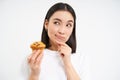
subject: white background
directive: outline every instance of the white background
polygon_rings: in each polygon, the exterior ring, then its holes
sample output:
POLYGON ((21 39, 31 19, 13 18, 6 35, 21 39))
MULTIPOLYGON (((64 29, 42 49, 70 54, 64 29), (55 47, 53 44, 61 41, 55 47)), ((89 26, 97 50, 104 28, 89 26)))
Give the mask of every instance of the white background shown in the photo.
MULTIPOLYGON (((74 1, 66 0, 62 0, 64 2, 68 2, 75 10, 77 17, 77 48, 78 52, 82 52, 83 55, 85 55, 84 63, 85 65, 84 69, 85 69, 84 76, 83 80, 120 80, 120 1, 118 0, 72 0, 74 1)), ((28 46, 34 41, 40 40, 43 22, 45 16, 47 11, 55 2, 59 2, 60 0, 42 0, 44 1, 36 0, 0 0, 0 53, 0 79, 3 80, 18 80, 20 79, 21 69, 22 62, 23 62, 26 56, 30 54, 31 50, 28 46)))

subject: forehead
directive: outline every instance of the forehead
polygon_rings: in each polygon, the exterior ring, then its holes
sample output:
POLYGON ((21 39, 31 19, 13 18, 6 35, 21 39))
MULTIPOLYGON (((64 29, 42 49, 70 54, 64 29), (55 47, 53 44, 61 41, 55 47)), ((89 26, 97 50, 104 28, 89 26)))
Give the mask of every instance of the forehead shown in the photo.
POLYGON ((52 20, 56 18, 61 19, 63 21, 67 21, 72 20, 74 23, 74 19, 70 12, 66 11, 56 11, 51 17, 50 19, 52 20))

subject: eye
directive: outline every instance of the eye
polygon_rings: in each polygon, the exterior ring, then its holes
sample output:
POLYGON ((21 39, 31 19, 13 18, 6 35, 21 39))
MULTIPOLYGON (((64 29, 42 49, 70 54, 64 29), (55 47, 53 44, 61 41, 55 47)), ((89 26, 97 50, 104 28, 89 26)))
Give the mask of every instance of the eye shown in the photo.
POLYGON ((70 23, 65 26, 69 27, 72 27, 73 25, 70 23))
POLYGON ((55 25, 59 25, 61 24, 57 21, 55 21, 54 23, 55 25))

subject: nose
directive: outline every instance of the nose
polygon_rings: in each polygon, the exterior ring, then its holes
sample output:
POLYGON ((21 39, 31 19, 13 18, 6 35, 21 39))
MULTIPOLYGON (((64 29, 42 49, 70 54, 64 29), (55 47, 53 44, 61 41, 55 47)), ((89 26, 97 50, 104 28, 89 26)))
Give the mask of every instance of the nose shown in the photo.
POLYGON ((60 27, 58 31, 59 34, 64 34, 65 32, 65 28, 64 27, 60 27))

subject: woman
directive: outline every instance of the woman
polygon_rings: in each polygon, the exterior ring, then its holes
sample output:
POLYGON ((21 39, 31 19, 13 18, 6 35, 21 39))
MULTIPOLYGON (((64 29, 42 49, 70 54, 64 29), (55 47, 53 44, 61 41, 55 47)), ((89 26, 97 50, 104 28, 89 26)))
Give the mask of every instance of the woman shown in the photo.
POLYGON ((29 76, 29 80, 80 80, 80 77, 78 72, 76 68, 75 69, 75 65, 79 65, 80 64, 72 63, 72 61, 76 59, 73 59, 77 57, 75 57, 76 47, 76 38, 75 34, 76 20, 76 16, 74 11, 72 7, 69 5, 65 3, 57 3, 51 7, 48 11, 44 21, 43 30, 41 40, 43 42, 46 44, 46 49, 45 49, 42 51, 38 50, 34 50, 30 56, 28 58, 28 62, 31 71, 29 76), (73 55, 74 57, 72 57, 73 55))

